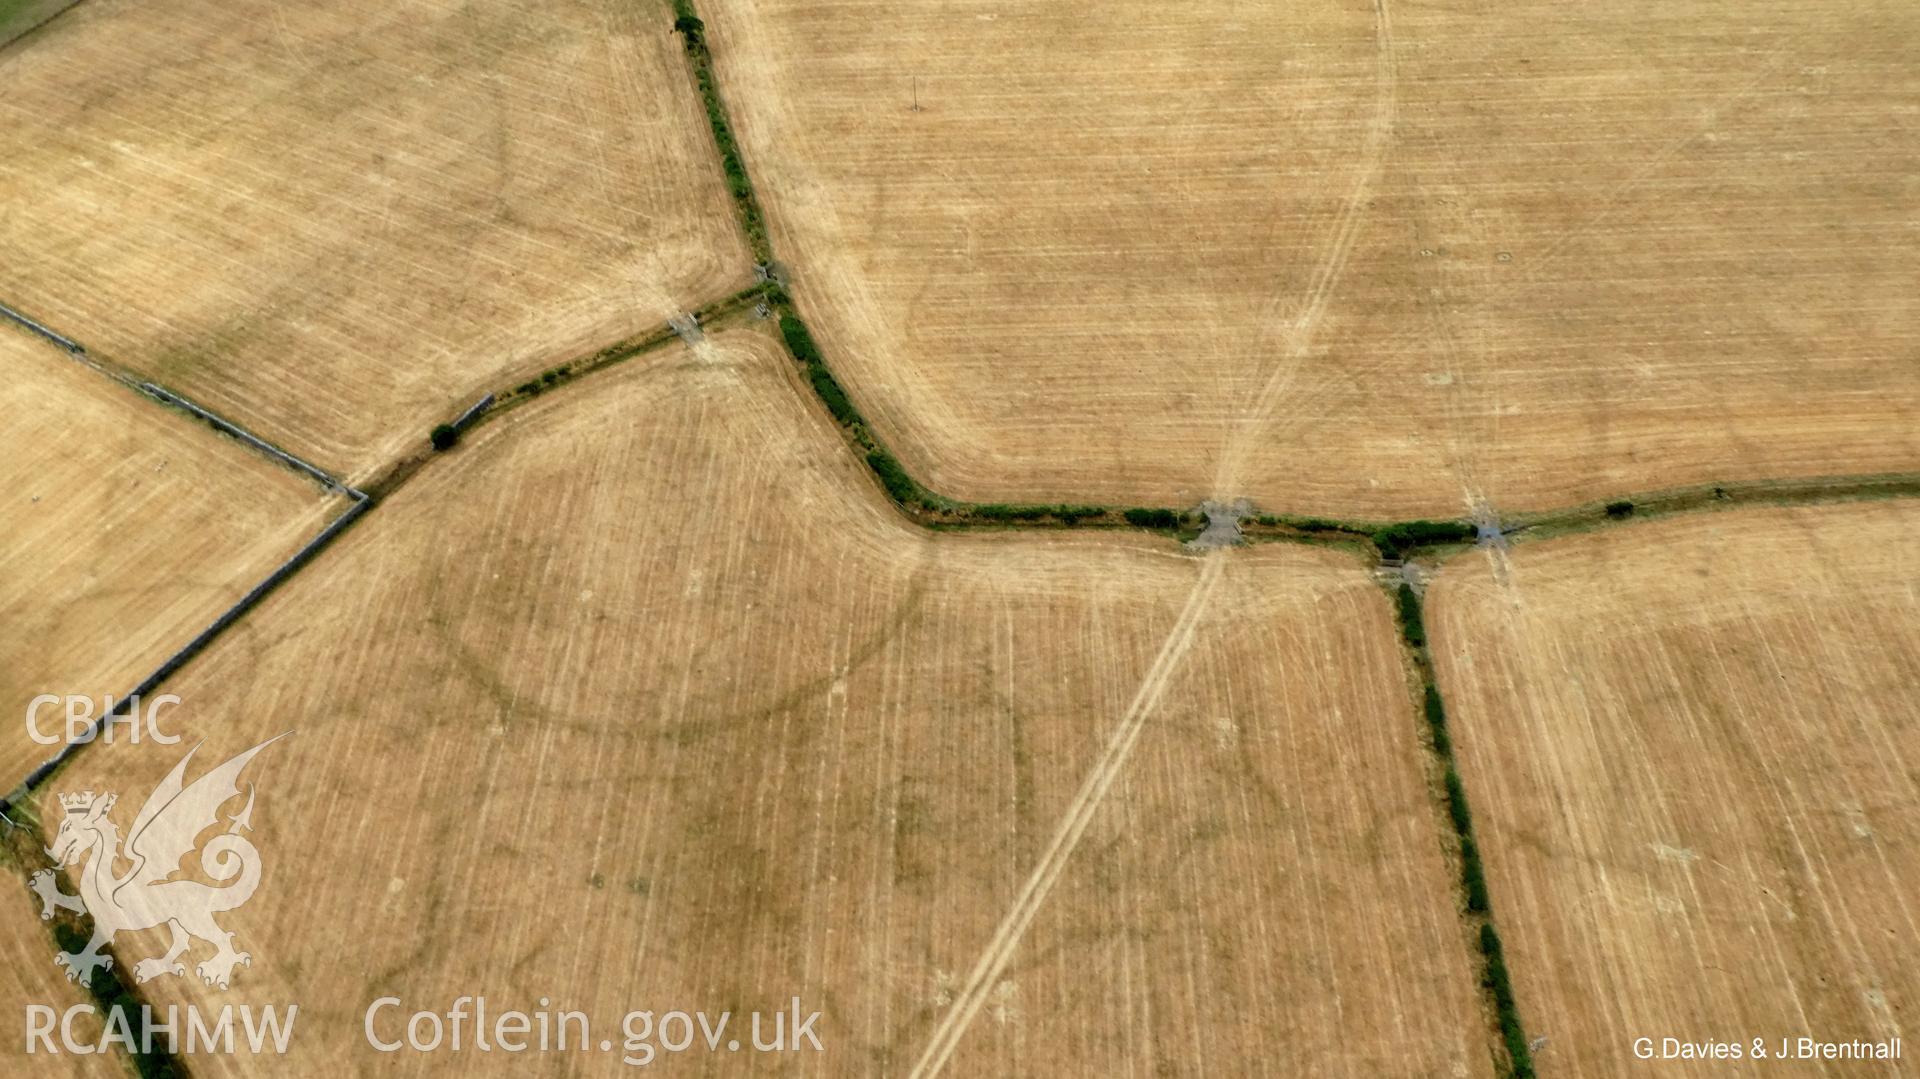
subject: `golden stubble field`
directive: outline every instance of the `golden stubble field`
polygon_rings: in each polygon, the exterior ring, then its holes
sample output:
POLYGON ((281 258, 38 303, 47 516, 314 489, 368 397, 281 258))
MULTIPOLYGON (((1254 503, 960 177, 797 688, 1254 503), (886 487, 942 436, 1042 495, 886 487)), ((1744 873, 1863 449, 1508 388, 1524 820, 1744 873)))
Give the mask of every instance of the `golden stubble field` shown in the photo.
MULTIPOLYGON (((0 792, 11 789, 59 747, 35 743, 26 724, 29 703, 39 694, 84 695, 98 715, 102 696, 124 694, 345 508, 346 501, 189 418, 136 395, 9 324, 0 325, 0 411, 8 417, 0 443, 0 691, 0 792)), ((63 705, 42 706, 39 727, 49 738, 63 736, 63 705)))
MULTIPOLYGON (((459 994, 486 995, 492 1008, 579 1007, 611 1038, 625 1009, 777 1010, 794 998, 819 1011, 824 1056, 693 1056, 668 1063, 699 1073, 897 1074, 944 1062, 948 1074, 1109 1074, 1129 1067, 1197 1075, 1263 1059, 1307 1075, 1487 1075, 1490 1046, 1385 598, 1343 554, 1278 546, 1198 557, 1138 533, 937 534, 897 519, 767 334, 740 328, 661 352, 506 415, 420 475, 172 683, 207 764, 289 729, 255 764, 257 842, 268 860, 261 894, 227 918, 254 960, 222 1003, 299 1002, 297 1067, 427 1073, 445 1058, 375 1055, 363 1042, 362 1011, 382 994, 443 1012, 459 994)), ((173 764, 173 754, 117 745, 88 751, 41 795, 88 786, 136 799, 173 764)), ((199 982, 162 979, 145 988, 155 1004, 202 999, 199 982)), ((466 1053, 460 1068, 515 1073, 531 1058, 466 1053)), ((245 1058, 196 1060, 197 1074, 244 1073, 245 1058)), ((163 947, 148 933, 121 943, 127 963, 163 947)), ((596 1054, 567 1068, 618 1070, 596 1054)))
MULTIPOLYGON (((123 1057, 62 1053, 57 1056, 42 1052, 26 1055, 25 1026, 30 1006, 49 1006, 59 1015, 76 1006, 93 1003, 86 990, 67 980, 55 961, 54 938, 38 916, 39 904, 28 892, 10 863, 0 863, 0 933, 0 1015, 6 1016, 8 1029, 3 1051, 11 1074, 70 1076, 124 1076, 123 1057)), ((69 1026, 76 1040, 86 1045, 96 1044, 103 1027, 98 1015, 77 1014, 69 1026)))
POLYGON ((244 0, 91 0, 0 58, 0 248, 8 252, 0 297, 130 368, 158 379, 336 471, 361 474, 488 391, 542 367, 651 327, 747 283, 748 257, 731 218, 705 119, 663 10, 625 0, 447 5, 415 0, 290 5, 244 0))
POLYGON ((1482 498, 1508 510, 1568 505, 1624 491, 1727 479, 1915 469, 1920 462, 1920 312, 1915 177, 1920 175, 1920 69, 1910 62, 1920 11, 1908 3, 1582 4, 1317 3, 1304 5, 733 0, 705 6, 716 62, 797 299, 847 385, 914 474, 945 494, 972 499, 1194 504, 1204 497, 1250 495, 1266 508, 1378 517, 1459 513, 1482 498))
POLYGON ((1515 547, 1505 567, 1476 552, 1448 565, 1428 595, 1428 623, 1518 999, 1530 1034, 1550 1039, 1537 1059, 1544 1076, 1777 1074, 1898 1075, 1873 1062, 1636 1062, 1634 1038, 1740 1041, 1807 1035, 1827 1041, 1904 1037, 1910 1051, 1920 983, 1913 960, 1920 936, 1920 840, 1912 811, 1920 797, 1920 559, 1911 542, 1920 506, 1894 502, 1701 514, 1515 547))

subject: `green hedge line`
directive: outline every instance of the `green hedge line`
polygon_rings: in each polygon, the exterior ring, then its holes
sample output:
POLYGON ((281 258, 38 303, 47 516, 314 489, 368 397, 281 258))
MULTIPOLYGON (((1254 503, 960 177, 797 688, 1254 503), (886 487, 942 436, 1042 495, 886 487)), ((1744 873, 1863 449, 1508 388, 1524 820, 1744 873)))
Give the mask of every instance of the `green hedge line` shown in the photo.
MULTIPOLYGON (((1491 923, 1491 901, 1484 866, 1473 831, 1473 823, 1464 784, 1454 760, 1444 704, 1429 662, 1416 652, 1416 664, 1423 681, 1423 712, 1436 752, 1444 766, 1443 780, 1449 820, 1459 842, 1461 879, 1467 914, 1485 919, 1480 926, 1481 948, 1486 960, 1481 986, 1492 995, 1503 1039, 1510 1057, 1514 1079, 1533 1079, 1535 1073, 1497 935, 1491 923)), ((1426 642, 1420 600, 1407 583, 1401 582, 1396 593, 1403 636, 1410 647, 1418 648, 1426 642)), ((1445 522, 1440 528, 1425 531, 1415 530, 1402 534, 1445 535, 1445 522)))
POLYGON ((1403 582, 1399 585, 1396 595, 1399 619, 1404 640, 1413 647, 1424 647, 1426 640, 1423 618, 1420 603, 1410 584, 1403 582))
POLYGON ((974 518, 991 521, 1035 521, 1052 517, 1074 525, 1083 519, 1103 517, 1107 512, 1104 507, 1085 505, 1061 504, 1015 504, 991 503, 969 506, 966 512, 974 518))
POLYGON ((1435 686, 1427 684, 1424 693, 1424 712, 1434 744, 1435 751, 1444 758, 1451 759, 1452 749, 1448 733, 1443 703, 1435 686))
POLYGON ((1467 908, 1469 912, 1483 915, 1490 912, 1490 904, 1484 874, 1484 868, 1479 857, 1477 846, 1472 838, 1461 839, 1462 880, 1467 896, 1467 908))
POLYGON ((757 263, 771 262, 771 253, 762 215, 737 141, 712 73, 711 56, 704 38, 704 25, 688 0, 674 0, 674 30, 681 34, 684 47, 690 59, 716 145, 722 159, 723 172, 744 232, 757 263))
POLYGON ((889 496, 896 502, 907 506, 920 502, 920 489, 895 458, 882 449, 876 447, 868 450, 866 460, 869 466, 880 479, 889 496))
MULTIPOLYGON (((113 968, 95 970, 88 988, 103 1021, 112 1010, 121 1012, 132 1041, 129 1054, 139 1075, 145 1079, 173 1079, 186 1075, 173 1057, 162 1049, 166 1039, 157 1039, 159 1044, 150 1052, 141 1050, 146 1028, 140 1004, 113 968)), ((79 953, 89 944, 91 934, 68 922, 62 921, 53 926, 53 936, 59 947, 68 953, 79 953)), ((176 1038, 185 1037, 182 1031, 175 1034, 176 1038)))
POLYGON ((1390 525, 1374 533, 1372 539, 1384 558, 1401 558, 1410 550, 1425 546, 1469 541, 1477 536, 1477 529, 1472 523, 1457 521, 1414 520, 1390 525))
POLYGON ((1485 962, 1484 987, 1492 992, 1502 1035, 1512 1062, 1514 1079, 1533 1079, 1535 1073, 1523 1027, 1520 1023, 1500 940, 1492 924, 1483 924, 1480 933, 1480 946, 1485 962))
POLYGON ((1182 524, 1182 515, 1175 511, 1163 508, 1131 508, 1124 511, 1123 516, 1127 523, 1142 528, 1166 530, 1175 530, 1182 524))
POLYGON ((1456 832, 1463 838, 1470 838, 1472 833, 1470 810, 1466 798, 1462 781, 1453 764, 1449 761, 1444 777, 1450 820, 1456 832))

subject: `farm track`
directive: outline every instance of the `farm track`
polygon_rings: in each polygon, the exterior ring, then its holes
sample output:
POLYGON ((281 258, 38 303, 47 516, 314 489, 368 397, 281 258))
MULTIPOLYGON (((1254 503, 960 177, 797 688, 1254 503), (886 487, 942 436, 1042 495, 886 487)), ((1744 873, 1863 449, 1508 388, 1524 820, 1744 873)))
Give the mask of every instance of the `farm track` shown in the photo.
POLYGON ((1192 644, 1195 629, 1224 564, 1220 554, 1210 554, 1182 612, 1095 765, 1055 831, 1045 851, 952 1004, 948 1008, 911 1073, 914 1079, 938 1074, 944 1068, 1051 891, 1117 777, 1122 773, 1142 728, 1192 644))
MULTIPOLYGON (((1025 886, 920 1056, 914 1075, 936 1075, 944 1066, 1059 875, 1106 790, 1123 767, 1131 746, 1181 656, 1220 560, 1231 556, 1214 554, 1184 613, 1025 886)), ((85 365, 160 404, 185 410, 253 449, 353 500, 350 507, 140 683, 134 695, 150 694, 391 493, 432 461, 433 454, 416 452, 386 466, 376 479, 357 488, 162 386, 135 377, 88 353, 78 342, 1 303, 0 314, 32 331, 85 365)), ((1630 527, 1639 520, 1754 503, 1816 504, 1867 499, 1920 497, 1920 473, 1907 472, 1757 480, 1636 492, 1502 520, 1507 531, 1554 536, 1599 527, 1630 527), (1605 506, 1631 503, 1631 514, 1616 519, 1605 506)), ((1088 505, 1089 514, 985 517, 968 505, 913 486, 930 497, 905 501, 895 493, 869 450, 866 458, 901 514, 922 527, 997 530, 1057 529, 1082 524, 1127 528, 1122 509, 1088 505)), ((1294 334, 1308 335, 1341 271, 1379 147, 1392 123, 1392 60, 1384 58, 1383 98, 1354 191, 1336 223, 1333 241, 1294 334)), ((557 392, 586 376, 675 341, 674 329, 663 326, 553 368, 551 381, 503 390, 495 407, 475 418, 479 425, 546 392, 557 392)), ((740 317, 757 302, 792 311, 778 286, 756 285, 697 309, 702 325, 740 317)), ((699 86, 706 94, 719 149, 736 154, 711 70, 690 41, 687 53, 699 86)), ((0 803, 4 813, 43 785, 87 743, 71 743, 32 773, 0 803)), ((1286 382, 1284 358, 1246 419, 1250 431, 1270 415, 1286 382)), ((1365 542, 1384 525, 1345 521, 1317 531, 1332 539, 1365 542)), ((1249 530, 1251 538, 1312 542, 1315 530, 1284 524, 1249 530)), ((750 188, 738 204, 757 218, 741 223, 756 253, 768 243, 758 220, 758 200, 750 188)), ((1407 653, 1422 688, 1437 691, 1425 647, 1408 642, 1407 653)), ((865 424, 844 425, 852 449, 869 444, 900 467, 865 424)), ((1392 47, 1385 4, 1375 4, 1384 54, 1392 47)), ((1444 559, 1458 548, 1416 548, 1408 553, 1444 559)), ((1532 1074, 1524 1055, 1511 1063, 1514 1075, 1532 1074)), ((1488 914, 1467 917, 1474 929, 1493 924, 1488 914)), ((1437 744, 1434 751, 1450 770, 1451 755, 1437 744)), ((1491 968, 1498 952, 1485 956, 1491 968)))

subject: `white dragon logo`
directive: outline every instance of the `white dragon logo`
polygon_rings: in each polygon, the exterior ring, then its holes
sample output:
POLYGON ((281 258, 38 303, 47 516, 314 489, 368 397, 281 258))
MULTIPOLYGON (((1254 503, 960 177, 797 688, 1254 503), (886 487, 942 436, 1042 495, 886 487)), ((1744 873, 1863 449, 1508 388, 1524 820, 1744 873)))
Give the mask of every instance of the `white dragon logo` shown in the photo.
POLYGON ((254 788, 248 784, 246 805, 228 820, 228 829, 199 848, 202 871, 222 886, 175 878, 202 831, 221 823, 220 809, 240 793, 237 777, 255 755, 287 732, 242 752, 183 787, 185 769, 199 746, 190 749, 148 798, 131 825, 124 858, 132 867, 116 877, 115 864, 121 857, 119 831, 107 815, 117 799, 112 792, 96 797, 92 791, 60 795, 64 816, 48 854, 60 866, 73 866, 93 855, 81 874, 77 896, 61 892, 51 868, 34 873, 30 885, 43 903, 42 920, 51 918, 56 907, 93 916, 93 936, 79 953, 58 952, 54 961, 82 986, 89 986, 96 970, 112 968, 113 956, 102 952, 118 933, 168 925, 172 936, 165 956, 145 958, 135 965, 136 982, 144 982, 164 974, 184 975, 185 967, 176 961, 196 937, 216 946, 215 954, 194 968, 206 983, 226 990, 236 965, 250 965, 251 954, 233 949, 233 936, 214 921, 214 914, 240 907, 254 894, 260 880, 260 856, 254 845, 237 832, 251 827, 254 788))

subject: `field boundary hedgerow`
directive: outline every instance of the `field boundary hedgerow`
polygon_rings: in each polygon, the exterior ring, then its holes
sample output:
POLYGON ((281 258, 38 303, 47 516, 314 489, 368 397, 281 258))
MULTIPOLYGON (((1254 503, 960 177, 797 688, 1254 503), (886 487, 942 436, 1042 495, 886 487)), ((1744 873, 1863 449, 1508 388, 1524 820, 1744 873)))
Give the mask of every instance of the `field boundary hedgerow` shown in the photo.
MULTIPOLYGON (((145 997, 121 975, 133 968, 122 962, 111 941, 104 950, 114 962, 95 972, 86 990, 103 1024, 116 1012, 131 1042, 115 1043, 121 1052, 127 1053, 135 1073, 145 1079, 175 1079, 189 1074, 182 1060, 164 1050, 139 1048, 146 1042, 145 997)), ((0 831, 0 859, 15 871, 30 902, 38 902, 38 895, 32 889, 32 878, 40 871, 51 871, 60 890, 71 896, 80 892, 63 868, 48 859, 46 833, 30 807, 15 807, 12 812, 21 818, 5 817, 6 828, 0 831)), ((94 924, 90 914, 56 908, 45 921, 50 943, 60 951, 79 953, 93 934, 94 924)))
POLYGON ((1446 712, 1430 655, 1421 598, 1404 579, 1393 591, 1403 653, 1416 678, 1427 739, 1438 773, 1445 818, 1454 841, 1452 848, 1459 860, 1458 875, 1461 914, 1478 944, 1482 966, 1480 986, 1497 1023, 1506 1058, 1506 1074, 1515 1079, 1534 1079, 1531 1053, 1504 960, 1504 952, 1494 920, 1483 860, 1474 832, 1471 809, 1449 735, 1446 712))

